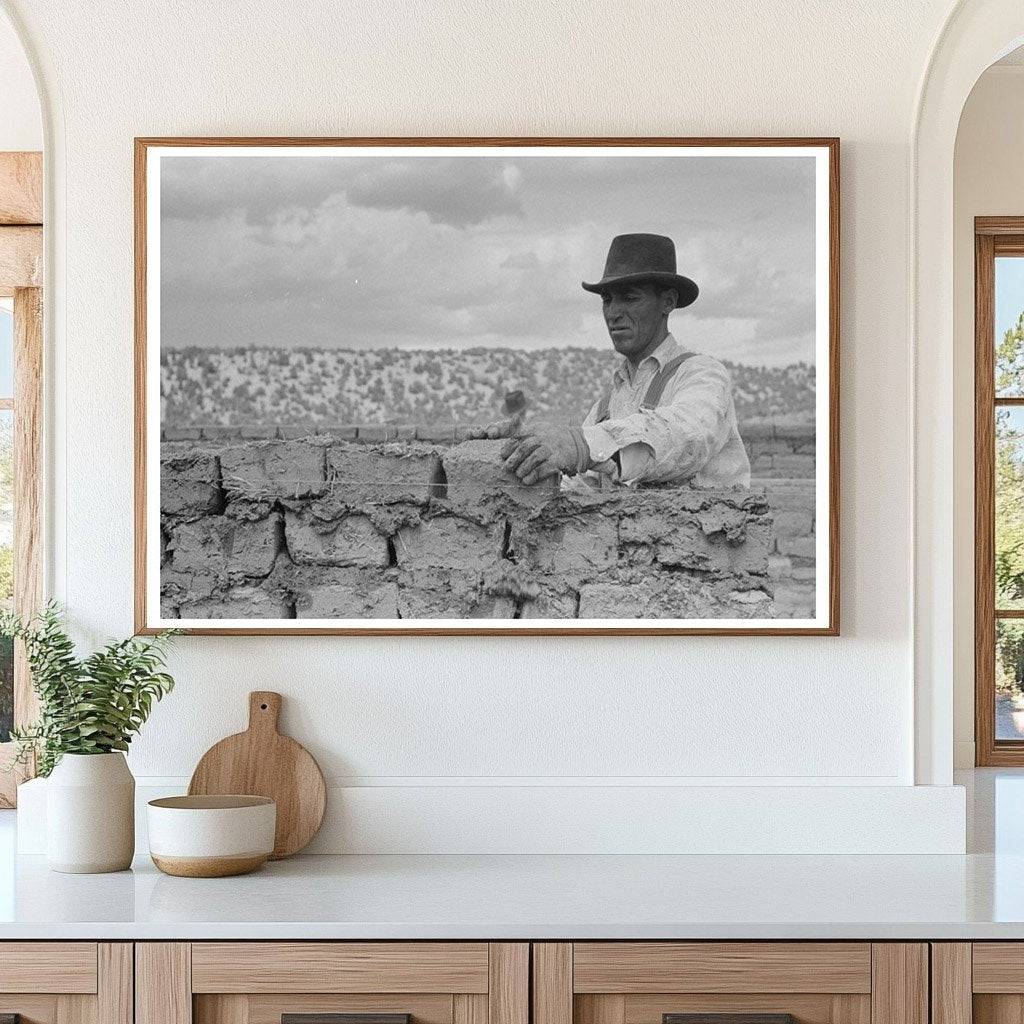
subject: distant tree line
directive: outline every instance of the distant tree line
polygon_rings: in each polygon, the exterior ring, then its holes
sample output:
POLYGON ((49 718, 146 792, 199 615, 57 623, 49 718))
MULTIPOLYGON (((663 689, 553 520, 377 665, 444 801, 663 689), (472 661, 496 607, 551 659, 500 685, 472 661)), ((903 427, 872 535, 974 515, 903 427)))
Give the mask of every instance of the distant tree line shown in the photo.
MULTIPOLYGON (((165 350, 162 357, 162 421, 165 426, 286 424, 315 426, 343 423, 417 423, 440 424, 486 421, 500 414, 504 397, 510 391, 523 390, 531 417, 579 423, 606 385, 619 357, 607 349, 572 348, 533 350, 481 348, 446 350, 275 348, 255 347, 216 349, 194 347, 165 350)), ((792 422, 814 422, 814 368, 799 362, 782 368, 731 364, 738 418, 742 421, 783 419, 792 422)))

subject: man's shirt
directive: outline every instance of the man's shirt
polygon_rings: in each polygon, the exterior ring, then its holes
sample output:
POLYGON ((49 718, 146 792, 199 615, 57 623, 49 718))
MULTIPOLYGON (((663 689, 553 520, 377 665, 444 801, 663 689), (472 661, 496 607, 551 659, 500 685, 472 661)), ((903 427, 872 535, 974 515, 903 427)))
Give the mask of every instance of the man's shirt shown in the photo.
POLYGON ((594 404, 581 427, 595 463, 604 463, 617 453, 621 482, 676 483, 691 481, 695 487, 714 488, 750 485, 750 464, 737 427, 730 372, 718 361, 707 355, 692 355, 681 364, 668 382, 656 409, 642 409, 643 400, 658 370, 684 352, 670 333, 652 354, 646 357, 635 370, 625 359, 613 375, 607 419, 597 424, 600 402, 594 404))

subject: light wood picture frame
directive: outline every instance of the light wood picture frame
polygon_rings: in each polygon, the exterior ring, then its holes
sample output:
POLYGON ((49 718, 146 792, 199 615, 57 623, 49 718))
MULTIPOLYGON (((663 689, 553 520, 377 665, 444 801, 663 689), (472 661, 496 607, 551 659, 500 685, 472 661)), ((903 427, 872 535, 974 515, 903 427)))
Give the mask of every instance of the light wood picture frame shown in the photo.
MULTIPOLYGON (((839 140, 834 138, 359 138, 140 138, 135 140, 135 323, 136 629, 147 634, 172 626, 207 635, 837 635, 839 631, 839 140), (549 352, 531 335, 512 355, 492 356, 494 326, 473 326, 480 298, 456 286, 496 267, 529 280, 530 293, 508 286, 502 321, 517 339, 522 296, 543 293, 556 311, 562 297, 588 339, 601 337, 600 298, 579 291, 579 280, 597 282, 613 235, 663 228, 635 199, 687 204, 706 221, 725 204, 723 186, 739 200, 715 243, 752 282, 738 291, 755 304, 766 268, 805 267, 798 311, 777 298, 779 319, 792 314, 807 354, 791 364, 766 331, 762 380, 797 380, 792 416, 780 398, 766 413, 734 382, 750 368, 725 352, 727 397, 750 469, 677 500, 661 485, 673 469, 651 470, 657 445, 637 442, 641 462, 593 456, 598 391, 619 387, 623 403, 631 369, 590 371, 591 361, 615 357, 607 336, 572 350, 579 377, 595 384, 568 414, 551 387, 536 397, 516 382, 531 379, 529 352, 549 352), (395 361, 424 395, 423 380, 451 383, 450 363, 416 370, 419 334, 396 336, 367 317, 364 297, 389 299, 384 282, 416 281, 429 255, 451 270, 431 315, 470 339, 443 353, 484 352, 460 387, 484 394, 494 365, 513 370, 494 386, 493 416, 460 393, 444 393, 450 420, 425 422, 429 400, 398 408, 395 361), (384 338, 365 369, 361 333, 343 358, 293 342, 266 344, 283 310, 301 310, 302 338, 319 337, 307 310, 321 304, 384 338), (536 208, 570 207, 572 174, 599 198, 585 253, 573 262, 581 233, 553 225, 531 250, 516 246, 536 208), (526 489, 501 461, 499 442, 480 437, 487 430, 528 435, 527 457, 567 473, 554 499, 526 489), (773 226, 767 233, 802 243, 776 249, 761 241, 773 202, 800 212, 802 228, 773 226), (540 457, 583 434, 589 456, 573 470, 540 457), (335 234, 299 259, 295 241, 324 221, 335 234), (299 387, 277 387, 271 365, 293 375, 300 358, 299 387), (387 498, 355 498, 380 477, 386 478, 387 498), (332 161, 346 161, 344 182, 331 186, 332 161), (744 437, 741 408, 762 414, 744 437), (627 176, 651 173, 651 183, 626 189, 627 176), (237 306, 238 292, 258 297, 250 310, 237 306), (325 379, 332 385, 307 403, 306 396, 325 379), (337 275, 325 282, 324 265, 337 259, 337 275), (352 370, 344 393, 332 382, 352 370), (294 260, 273 248, 293 245, 294 260), (679 188, 663 185, 678 172, 679 188)), ((674 238, 679 274, 701 276, 705 322, 676 311, 683 354, 720 364, 693 324, 720 331, 729 313, 700 230, 666 216, 663 233, 674 238)), ((743 327, 756 335, 762 323, 747 304, 743 327)), ((650 373, 684 371, 654 360, 650 373)))

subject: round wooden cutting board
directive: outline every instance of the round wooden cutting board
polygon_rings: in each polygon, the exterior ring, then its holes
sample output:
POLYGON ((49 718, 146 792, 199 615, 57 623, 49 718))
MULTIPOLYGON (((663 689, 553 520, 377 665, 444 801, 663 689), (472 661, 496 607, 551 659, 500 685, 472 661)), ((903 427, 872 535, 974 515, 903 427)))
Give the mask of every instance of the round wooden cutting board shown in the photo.
POLYGON ((278 721, 282 703, 282 695, 272 692, 252 692, 249 697, 249 723, 246 731, 229 736, 215 744, 200 760, 193 774, 188 791, 190 795, 235 794, 262 796, 274 799, 277 805, 276 835, 272 859, 288 857, 302 850, 315 836, 323 820, 326 802, 325 782, 317 762, 298 742, 278 732, 278 721))

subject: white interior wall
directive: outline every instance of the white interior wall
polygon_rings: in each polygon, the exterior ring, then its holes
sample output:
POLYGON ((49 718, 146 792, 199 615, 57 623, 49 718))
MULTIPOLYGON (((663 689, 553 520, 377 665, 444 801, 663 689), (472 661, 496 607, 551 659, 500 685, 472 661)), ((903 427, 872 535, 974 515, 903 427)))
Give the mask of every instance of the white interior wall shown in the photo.
MULTIPOLYGON (((914 699, 911 641, 912 351, 906 324, 911 292, 909 150, 917 89, 947 8, 944 0, 903 0, 884 6, 728 2, 708 8, 659 0, 638 17, 628 6, 422 3, 388 11, 365 0, 344 6, 279 0, 178 9, 113 0, 101 7, 3 0, 27 34, 50 100, 54 134, 49 185, 51 341, 52 588, 86 638, 128 633, 132 624, 131 138, 136 135, 410 134, 839 135, 843 139, 842 638, 497 639, 189 638, 180 640, 172 666, 180 684, 132 750, 132 768, 148 779, 181 780, 207 744, 241 724, 246 691, 275 688, 287 695, 286 727, 309 744, 339 792, 394 791, 430 807, 466 787, 570 790, 575 786, 871 786, 905 787, 913 781, 914 699)), ((487 815, 501 815, 499 793, 487 815)))
POLYGON ((956 767, 971 767, 974 763, 974 523, 974 217, 990 215, 1024 215, 1024 65, 1016 63, 993 66, 979 78, 965 106, 957 135, 954 166, 954 302, 955 514, 955 572, 954 611, 955 619, 954 728, 956 767))

